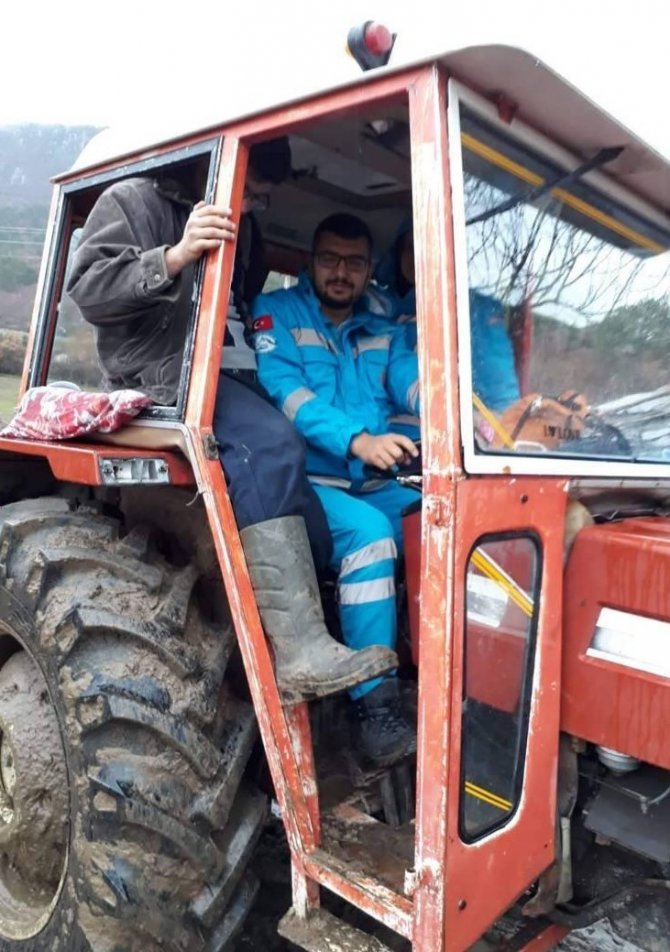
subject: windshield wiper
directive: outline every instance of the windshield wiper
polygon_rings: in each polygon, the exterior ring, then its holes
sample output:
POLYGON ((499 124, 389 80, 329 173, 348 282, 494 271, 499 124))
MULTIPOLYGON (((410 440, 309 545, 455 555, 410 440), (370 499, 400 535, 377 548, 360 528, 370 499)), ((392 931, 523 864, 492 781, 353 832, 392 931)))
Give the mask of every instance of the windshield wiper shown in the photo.
POLYGON ((612 161, 618 157, 623 151, 625 147, 609 147, 602 149, 594 156, 571 172, 561 174, 530 191, 511 197, 498 205, 466 221, 466 226, 485 221, 499 214, 514 208, 522 203, 531 203, 556 188, 570 185, 592 170, 612 161))

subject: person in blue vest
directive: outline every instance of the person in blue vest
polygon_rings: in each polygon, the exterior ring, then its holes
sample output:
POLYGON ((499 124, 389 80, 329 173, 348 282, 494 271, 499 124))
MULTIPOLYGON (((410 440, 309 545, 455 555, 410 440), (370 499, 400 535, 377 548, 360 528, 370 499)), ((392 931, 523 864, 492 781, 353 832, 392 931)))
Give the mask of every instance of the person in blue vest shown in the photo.
POLYGON ((406 324, 411 326, 408 330, 408 344, 416 348, 416 302, 413 233, 411 221, 406 219, 400 226, 390 247, 379 261, 375 269, 373 280, 367 290, 368 305, 374 313, 384 314, 401 325, 406 324))
MULTIPOLYGON (((417 331, 413 236, 411 222, 407 219, 399 229, 391 247, 380 260, 374 272, 374 278, 369 285, 366 294, 366 305, 371 312, 379 317, 385 317, 391 321, 397 332, 403 336, 408 349, 417 351, 417 331)), ((394 415, 391 421, 395 429, 416 441, 420 440, 420 420, 418 416, 399 413, 394 415)))
MULTIPOLYGON (((335 214, 320 222, 314 234, 310 272, 302 274, 296 287, 259 296, 252 304, 252 325, 260 380, 274 402, 301 433, 307 443, 306 468, 325 510, 333 540, 332 568, 337 574, 340 619, 344 642, 357 651, 373 645, 395 647, 397 623, 395 589, 396 562, 402 547, 401 512, 417 498, 415 493, 394 481, 371 478, 368 466, 388 471, 418 455, 413 440, 393 430, 389 421, 395 412, 419 413, 418 367, 416 353, 407 349, 386 318, 379 320, 362 305, 371 272, 372 239, 365 222, 349 214, 335 214)), ((359 684, 350 691, 355 713, 354 742, 361 756, 379 766, 388 765, 416 752, 416 732, 402 714, 397 678, 393 675, 359 684)))
MULTIPOLYGON (((503 303, 497 298, 470 287, 469 298, 473 391, 488 408, 498 413, 503 411, 520 398, 513 348, 506 326, 503 303)), ((388 316, 406 336, 408 348, 416 348, 417 336, 413 236, 411 221, 406 220, 401 225, 391 246, 376 267, 373 281, 367 290, 368 306, 374 314, 388 316)))

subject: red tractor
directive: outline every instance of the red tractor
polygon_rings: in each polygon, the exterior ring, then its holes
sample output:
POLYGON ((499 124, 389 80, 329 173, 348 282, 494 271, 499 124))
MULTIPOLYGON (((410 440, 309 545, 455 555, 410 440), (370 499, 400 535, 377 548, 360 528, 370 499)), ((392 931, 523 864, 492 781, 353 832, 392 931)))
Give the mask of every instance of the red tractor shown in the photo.
MULTIPOLYGON (((257 883, 248 865, 267 818, 268 793, 276 799, 290 849, 294 901, 279 930, 301 949, 370 952, 388 947, 369 930, 321 907, 321 893, 336 895, 422 952, 463 952, 481 939, 509 952, 548 951, 570 931, 603 917, 648 952, 670 951, 670 417, 667 382, 670 273, 670 165, 551 69, 523 51, 495 46, 452 51, 403 68, 383 66, 346 85, 250 115, 223 114, 207 127, 129 140, 107 131, 91 142, 74 168, 57 178, 21 392, 65 379, 84 390, 100 389, 95 339, 63 289, 80 230, 100 193, 113 182, 154 171, 199 178, 206 196, 240 214, 249 147, 277 135, 290 136, 294 175, 278 189, 262 223, 274 288, 292 280, 306 262, 313 225, 333 210, 356 210, 383 248, 405 218, 413 221, 423 468, 396 476, 416 489, 417 504, 406 513, 407 641, 402 673, 409 696, 417 683, 418 755, 402 810, 389 794, 400 774, 351 770, 345 783, 329 784, 329 750, 311 740, 321 707, 338 702, 293 703, 279 693, 212 431, 213 408, 235 251, 231 242, 206 258, 198 274, 177 405, 154 406, 114 433, 67 441, 0 438, 0 949, 6 952, 221 952, 231 947, 253 904, 257 883), (516 397, 507 409, 495 406, 478 370, 477 294, 499 303, 487 322, 508 337, 515 356, 516 397), (254 748, 259 729, 271 783, 254 748)), ((369 25, 350 40, 367 67, 384 61, 391 39, 369 25)))

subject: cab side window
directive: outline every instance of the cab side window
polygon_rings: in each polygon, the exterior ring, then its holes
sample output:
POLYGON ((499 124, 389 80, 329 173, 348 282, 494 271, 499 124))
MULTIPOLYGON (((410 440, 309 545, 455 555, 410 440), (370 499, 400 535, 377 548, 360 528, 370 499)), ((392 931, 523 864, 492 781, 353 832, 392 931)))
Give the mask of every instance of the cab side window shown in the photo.
MULTIPOLYGON (((34 361, 30 371, 29 387, 61 382, 81 389, 93 391, 113 389, 101 360, 100 327, 85 320, 79 308, 67 291, 86 221, 99 198, 109 188, 128 179, 145 178, 178 190, 193 201, 212 193, 220 140, 210 140, 202 143, 159 156, 143 162, 125 164, 121 169, 63 186, 54 235, 52 253, 55 259, 48 271, 49 278, 42 297, 34 361)), ((174 417, 182 413, 190 360, 183 359, 176 405, 151 408, 150 415, 174 417)), ((199 299, 202 268, 196 268, 194 290, 191 296, 191 312, 187 322, 184 345, 185 358, 191 350, 199 299)))

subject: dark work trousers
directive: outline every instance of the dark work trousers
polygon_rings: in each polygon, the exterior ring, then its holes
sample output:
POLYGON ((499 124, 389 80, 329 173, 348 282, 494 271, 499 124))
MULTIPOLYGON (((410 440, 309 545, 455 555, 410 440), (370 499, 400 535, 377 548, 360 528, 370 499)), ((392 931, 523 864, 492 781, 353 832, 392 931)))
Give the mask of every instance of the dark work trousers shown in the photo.
POLYGON ((305 473, 305 445, 302 438, 288 420, 273 406, 252 372, 240 371, 222 371, 219 378, 213 426, 236 520, 240 530, 252 525, 283 516, 300 515, 304 517, 317 571, 326 569, 332 556, 332 539, 323 508, 305 473))

